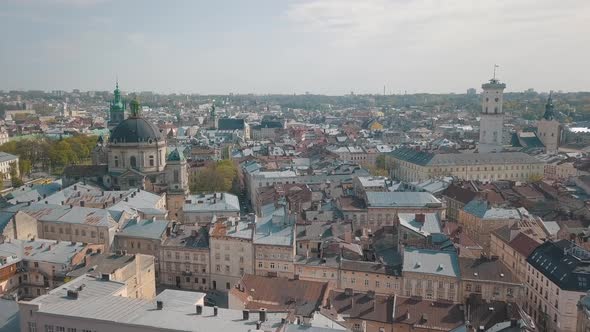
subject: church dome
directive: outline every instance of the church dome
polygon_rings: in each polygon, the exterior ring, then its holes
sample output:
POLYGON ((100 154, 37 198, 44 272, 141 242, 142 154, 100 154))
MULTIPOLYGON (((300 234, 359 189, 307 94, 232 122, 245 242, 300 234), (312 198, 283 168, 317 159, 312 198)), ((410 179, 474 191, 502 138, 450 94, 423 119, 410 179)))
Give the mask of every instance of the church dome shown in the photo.
POLYGON ((132 117, 125 120, 115 127, 109 139, 110 142, 117 143, 140 143, 165 140, 159 129, 153 124, 141 117, 132 117))
POLYGON ((110 137, 110 142, 117 143, 150 143, 154 141, 160 141, 165 139, 163 135, 158 128, 154 124, 149 122, 142 117, 140 111, 141 107, 136 97, 135 99, 130 102, 131 114, 129 118, 123 121, 115 127, 110 137))

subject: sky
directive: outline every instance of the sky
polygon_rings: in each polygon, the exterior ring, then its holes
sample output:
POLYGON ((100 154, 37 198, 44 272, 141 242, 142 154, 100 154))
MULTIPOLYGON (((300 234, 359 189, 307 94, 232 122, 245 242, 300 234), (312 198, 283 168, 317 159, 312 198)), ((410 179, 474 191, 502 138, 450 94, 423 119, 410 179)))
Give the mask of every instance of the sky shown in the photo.
POLYGON ((590 91, 590 1, 586 0, 217 0, 0 0, 0 89, 83 90, 112 90, 117 76, 123 91, 150 91, 168 93, 226 94, 231 93, 309 93, 339 95, 351 93, 394 93, 463 93, 469 88, 478 88, 492 77, 494 64, 499 64, 497 77, 507 84, 507 91, 537 90, 590 91))

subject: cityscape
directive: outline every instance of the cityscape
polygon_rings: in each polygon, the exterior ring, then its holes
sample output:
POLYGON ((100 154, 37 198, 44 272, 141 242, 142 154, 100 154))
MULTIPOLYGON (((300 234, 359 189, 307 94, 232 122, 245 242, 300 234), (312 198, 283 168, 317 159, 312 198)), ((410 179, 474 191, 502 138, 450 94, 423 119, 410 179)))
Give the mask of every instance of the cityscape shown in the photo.
MULTIPOLYGON (((590 332, 590 85, 576 77, 568 81, 569 69, 553 68, 556 78, 520 77, 523 70, 484 58, 465 62, 448 84, 437 88, 415 85, 417 78, 374 84, 373 77, 345 82, 330 73, 343 59, 319 60, 328 69, 304 68, 305 58, 288 70, 275 72, 276 90, 264 80, 278 63, 268 58, 269 67, 259 74, 219 85, 223 77, 246 74, 235 62, 219 68, 217 81, 203 68, 203 81, 211 80, 211 90, 190 84, 175 68, 188 65, 174 52, 190 49, 171 44, 169 64, 159 63, 158 35, 150 36, 144 21, 130 25, 147 30, 129 40, 143 48, 134 55, 139 63, 155 61, 145 72, 133 72, 134 64, 121 55, 122 68, 104 68, 111 53, 90 47, 97 67, 78 72, 80 52, 58 45, 40 62, 18 74, 0 58, 0 104, 0 332, 183 332, 187 331, 310 332, 590 332), (37 69, 51 61, 64 75, 49 74, 56 68, 37 69), (169 66, 170 72, 159 75, 155 67, 169 66), (111 77, 108 85, 100 85, 107 70, 111 77), (178 82, 169 83, 169 75, 179 75, 178 82), (151 89, 144 84, 160 77, 151 89), (468 84, 459 92, 453 84, 468 84), (292 70, 293 80, 282 76, 292 70)), ((311 0, 291 3, 278 18, 310 28, 305 34, 316 39, 322 27, 331 33, 354 32, 327 48, 346 48, 364 38, 376 41, 391 36, 360 19, 365 15, 376 24, 401 24, 396 15, 416 14, 419 21, 439 7, 427 1, 409 1, 404 7, 396 1, 338 2, 311 0)), ((107 9, 110 17, 113 1, 10 1, 0 6, 0 17, 13 21, 16 9, 35 17, 34 26, 62 27, 53 20, 63 15, 82 28, 95 26, 122 37, 128 30, 118 31, 93 15, 107 9)), ((196 25, 215 35, 229 33, 205 22, 185 22, 179 18, 195 4, 146 2, 130 20, 139 21, 149 6, 179 19, 162 18, 162 23, 196 25)), ((543 0, 527 19, 544 32, 552 2, 543 0)), ((238 9, 261 20, 278 5, 262 4, 228 9, 228 21, 238 9)), ((572 28, 590 9, 585 2, 575 2, 553 19, 570 15, 572 28)), ((494 18, 504 8, 494 3, 466 8, 471 14, 486 8, 494 18)), ((261 27, 271 27, 267 21, 259 27, 245 26, 257 46, 261 27)), ((277 54, 306 45, 286 45, 276 41, 277 54)), ((229 37, 248 60, 252 49, 229 37)), ((447 10, 459 16, 462 1, 454 1, 447 10)), ((13 32, 35 44, 27 29, 13 32)), ((18 63, 30 61, 17 53, 10 54, 18 63)), ((86 48, 90 33, 75 47, 86 48)), ((175 27, 169 36, 188 32, 175 27)), ((350 77, 359 70, 351 61, 350 77)), ((587 79, 588 65, 578 72, 587 79)))

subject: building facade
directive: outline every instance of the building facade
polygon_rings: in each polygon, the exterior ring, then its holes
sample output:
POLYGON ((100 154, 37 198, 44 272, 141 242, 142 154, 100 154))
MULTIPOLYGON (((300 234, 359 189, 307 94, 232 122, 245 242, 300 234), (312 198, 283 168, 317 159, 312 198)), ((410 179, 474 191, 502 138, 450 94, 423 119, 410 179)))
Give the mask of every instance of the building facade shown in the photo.
POLYGON ((498 152, 502 151, 504 117, 503 108, 503 91, 506 86, 494 77, 489 82, 482 85, 483 90, 482 95, 482 110, 480 114, 480 135, 478 149, 480 153, 498 152))

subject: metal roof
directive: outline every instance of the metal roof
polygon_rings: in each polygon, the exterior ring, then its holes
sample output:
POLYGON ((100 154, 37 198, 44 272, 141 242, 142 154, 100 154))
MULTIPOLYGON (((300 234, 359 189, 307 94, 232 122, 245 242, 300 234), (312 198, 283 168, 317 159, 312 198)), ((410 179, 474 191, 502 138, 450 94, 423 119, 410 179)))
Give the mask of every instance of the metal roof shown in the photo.
POLYGON ((431 194, 426 192, 366 192, 368 207, 393 207, 391 208, 400 207, 441 207, 443 203, 431 194))
POLYGON ((403 272, 423 273, 458 278, 460 275, 459 263, 457 254, 455 252, 431 250, 427 249, 421 249, 405 248, 403 262, 403 272))

